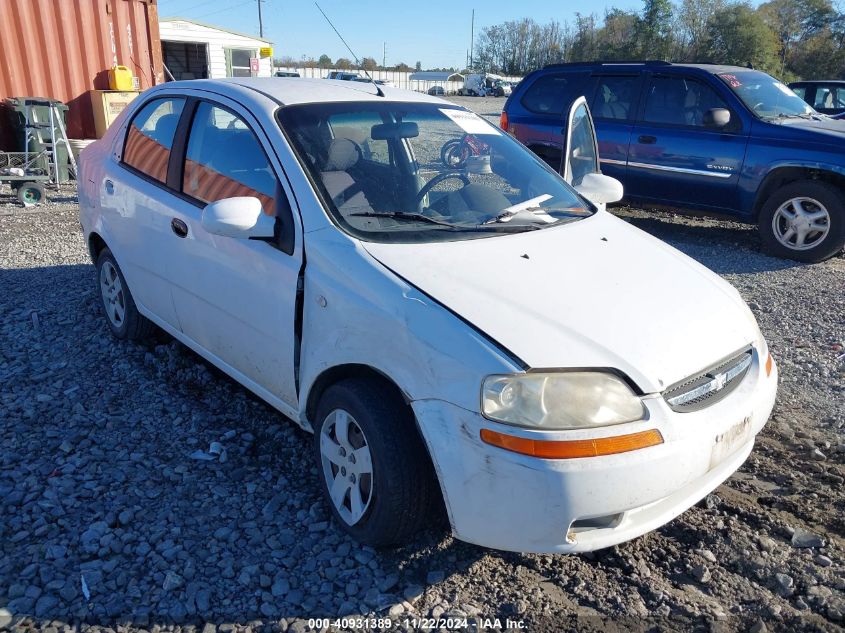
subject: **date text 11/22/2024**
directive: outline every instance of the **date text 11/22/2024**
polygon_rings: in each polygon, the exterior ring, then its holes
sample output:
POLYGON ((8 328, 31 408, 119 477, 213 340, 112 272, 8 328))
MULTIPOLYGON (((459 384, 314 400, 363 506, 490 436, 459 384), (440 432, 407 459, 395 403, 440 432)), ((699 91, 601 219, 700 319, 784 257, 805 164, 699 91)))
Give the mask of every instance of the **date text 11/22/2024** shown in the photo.
POLYGON ((480 617, 462 617, 408 617, 393 619, 388 617, 376 618, 353 617, 333 618, 312 618, 308 620, 309 629, 318 630, 329 628, 335 628, 356 630, 389 631, 395 626, 400 626, 417 630, 438 630, 445 629, 451 631, 464 630, 468 631, 497 630, 523 630, 527 627, 523 620, 502 619, 497 617, 488 618, 480 617))

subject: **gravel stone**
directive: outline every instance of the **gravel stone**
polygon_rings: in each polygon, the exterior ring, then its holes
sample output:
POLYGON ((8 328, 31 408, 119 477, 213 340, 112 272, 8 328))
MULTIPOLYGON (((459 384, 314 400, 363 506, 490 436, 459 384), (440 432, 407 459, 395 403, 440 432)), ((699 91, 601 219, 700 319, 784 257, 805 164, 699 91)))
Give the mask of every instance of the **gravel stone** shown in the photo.
POLYGON ((823 547, 825 543, 825 539, 817 534, 801 528, 796 528, 792 536, 791 541, 793 547, 800 548, 814 548, 823 547))

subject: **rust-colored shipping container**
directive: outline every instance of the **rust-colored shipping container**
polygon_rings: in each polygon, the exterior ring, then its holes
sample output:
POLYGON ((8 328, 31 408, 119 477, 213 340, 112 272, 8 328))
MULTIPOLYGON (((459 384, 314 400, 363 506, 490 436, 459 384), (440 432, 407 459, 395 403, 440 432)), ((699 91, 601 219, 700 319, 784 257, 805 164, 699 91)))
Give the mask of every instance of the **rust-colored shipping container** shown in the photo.
MULTIPOLYGON (((161 49, 156 0, 0 0, 0 101, 8 97, 27 96, 46 97, 62 101, 69 106, 67 131, 70 138, 95 138, 95 129, 89 90, 109 90, 108 70, 115 65, 127 66, 138 81, 138 88, 142 90, 163 82, 161 49)), ((8 146, 10 137, 7 129, 0 146, 8 146)))

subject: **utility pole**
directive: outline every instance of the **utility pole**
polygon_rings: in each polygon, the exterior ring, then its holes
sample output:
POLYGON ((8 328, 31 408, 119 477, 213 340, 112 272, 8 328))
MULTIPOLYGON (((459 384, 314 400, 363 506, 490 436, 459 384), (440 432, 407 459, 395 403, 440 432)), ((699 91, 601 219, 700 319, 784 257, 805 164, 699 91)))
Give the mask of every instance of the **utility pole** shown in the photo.
POLYGON ((382 70, 386 69, 386 42, 383 42, 383 57, 382 70))
POLYGON ((257 0, 258 8, 259 31, 259 35, 262 39, 264 35, 263 32, 263 28, 262 11, 261 4, 263 0, 257 0))
POLYGON ((474 9, 472 10, 471 33, 470 59, 470 64, 469 66, 471 70, 473 67, 473 55, 474 33, 474 9))

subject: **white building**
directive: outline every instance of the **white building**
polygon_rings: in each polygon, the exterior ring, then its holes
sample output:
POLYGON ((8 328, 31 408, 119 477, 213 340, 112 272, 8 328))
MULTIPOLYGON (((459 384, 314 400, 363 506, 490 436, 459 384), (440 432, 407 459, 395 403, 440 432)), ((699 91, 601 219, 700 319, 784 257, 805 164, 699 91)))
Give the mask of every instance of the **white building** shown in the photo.
POLYGON ((269 77, 272 73, 272 53, 262 58, 261 50, 270 48, 270 41, 193 20, 177 18, 160 18, 159 25, 163 61, 166 79, 222 78, 236 76, 258 76, 269 77), (258 69, 250 68, 253 59, 258 59, 258 69))

